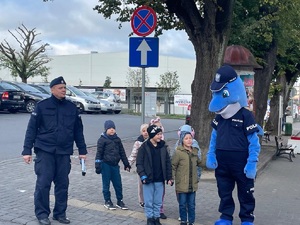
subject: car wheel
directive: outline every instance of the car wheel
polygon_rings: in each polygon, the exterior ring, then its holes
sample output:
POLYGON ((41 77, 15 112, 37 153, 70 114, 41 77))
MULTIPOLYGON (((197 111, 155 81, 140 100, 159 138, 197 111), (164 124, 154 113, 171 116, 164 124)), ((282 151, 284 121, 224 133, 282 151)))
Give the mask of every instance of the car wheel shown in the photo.
POLYGON ((31 113, 35 110, 36 102, 32 100, 28 100, 30 101, 26 102, 25 107, 27 112, 30 113, 31 113))
POLYGON ((101 111, 102 114, 107 114, 107 111, 101 111))
POLYGON ((118 110, 113 112, 116 114, 119 114, 121 111, 122 110, 118 110))
POLYGON ((79 103, 79 110, 78 108, 79 112, 79 113, 83 113, 84 111, 84 107, 82 103, 79 103))

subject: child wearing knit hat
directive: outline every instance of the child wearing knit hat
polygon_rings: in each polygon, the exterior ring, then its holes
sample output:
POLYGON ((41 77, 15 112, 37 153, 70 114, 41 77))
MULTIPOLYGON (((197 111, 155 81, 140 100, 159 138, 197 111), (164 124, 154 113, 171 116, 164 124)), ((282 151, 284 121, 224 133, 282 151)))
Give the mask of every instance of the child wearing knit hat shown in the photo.
MULTIPOLYGON (((187 132, 191 133, 191 134, 193 138, 192 147, 196 147, 194 148, 198 149, 198 157, 201 161, 201 150, 199 145, 196 139, 194 139, 195 133, 193 128, 189 125, 185 124, 186 125, 181 126, 178 131, 178 136, 179 140, 176 142, 175 147, 171 150, 170 154, 171 158, 174 154, 179 144, 180 146, 182 142, 183 141, 179 139, 181 138, 183 133, 187 132)), ((200 181, 201 173, 202 169, 199 165, 197 168, 197 172, 198 182, 200 181)), ((175 189, 177 200, 179 200, 178 198, 178 194, 175 189)), ((179 216, 178 220, 181 221, 181 219, 179 216)))
POLYGON ((147 224, 161 225, 160 220, 160 210, 162 203, 164 188, 164 184, 166 181, 168 185, 173 185, 172 175, 171 168, 171 163, 168 151, 167 146, 164 140, 161 140, 162 132, 162 128, 152 125, 147 128, 147 130, 149 137, 141 146, 138 152, 136 161, 137 171, 143 184, 143 191, 145 206, 144 204, 144 209, 145 215, 147 219, 147 224))
POLYGON ((115 190, 117 201, 117 207, 123 209, 128 209, 123 201, 122 184, 119 163, 121 159, 124 165, 124 170, 130 172, 131 167, 128 161, 121 139, 117 136, 115 123, 111 120, 107 120, 104 124, 104 131, 98 140, 97 145, 97 151, 95 159, 95 172, 98 174, 102 174, 102 191, 104 198, 105 202, 104 207, 110 210, 116 209, 111 200, 110 185, 111 181, 115 190))
MULTIPOLYGON (((142 144, 149 136, 147 130, 147 128, 150 126, 147 124, 142 124, 140 127, 140 135, 134 143, 133 146, 132 151, 128 159, 130 166, 132 166, 136 160, 137 154, 139 149, 142 144)), ((139 205, 143 208, 144 208, 144 204, 143 189, 142 183, 138 175, 138 193, 139 205)))
POLYGON ((172 158, 172 177, 175 178, 175 188, 177 195, 178 193, 179 211, 181 221, 180 225, 187 225, 187 220, 190 225, 194 224, 195 220, 195 200, 196 192, 198 188, 197 169, 201 162, 198 156, 198 149, 192 146, 193 142, 193 137, 191 133, 187 131, 182 131, 180 134, 180 138, 175 152, 172 158))

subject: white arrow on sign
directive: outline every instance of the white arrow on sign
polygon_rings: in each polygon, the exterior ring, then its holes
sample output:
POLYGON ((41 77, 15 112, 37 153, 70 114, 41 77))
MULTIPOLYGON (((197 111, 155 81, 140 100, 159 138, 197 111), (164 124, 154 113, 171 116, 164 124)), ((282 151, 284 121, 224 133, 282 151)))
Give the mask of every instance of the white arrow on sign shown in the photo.
POLYGON ((141 53, 141 65, 147 65, 147 53, 148 51, 152 51, 145 39, 143 39, 143 40, 139 46, 138 45, 137 51, 140 51, 141 53))

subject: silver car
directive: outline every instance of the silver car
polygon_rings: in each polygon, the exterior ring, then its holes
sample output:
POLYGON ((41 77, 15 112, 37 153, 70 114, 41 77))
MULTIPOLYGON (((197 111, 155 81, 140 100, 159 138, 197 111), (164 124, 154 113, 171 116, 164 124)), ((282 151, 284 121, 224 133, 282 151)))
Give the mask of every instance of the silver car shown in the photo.
MULTIPOLYGON (((113 103, 109 102, 108 100, 102 99, 98 99, 99 103, 100 101, 101 107, 101 112, 102 114, 111 113, 113 112, 113 105, 114 107, 113 103)), ((96 96, 90 92, 86 91, 83 91, 83 93, 94 98, 97 98, 97 96, 96 96)))
POLYGON ((78 88, 71 86, 67 85, 66 88, 66 95, 70 97, 69 98, 75 101, 79 102, 80 107, 80 111, 83 112, 91 113, 96 112, 98 113, 101 112, 101 104, 99 100, 90 96, 88 96, 80 90, 78 88))
POLYGON ((111 92, 97 91, 90 93, 97 98, 98 100, 102 99, 106 100, 110 102, 113 104, 113 111, 115 114, 119 114, 121 112, 122 108, 121 100, 119 96, 111 92))

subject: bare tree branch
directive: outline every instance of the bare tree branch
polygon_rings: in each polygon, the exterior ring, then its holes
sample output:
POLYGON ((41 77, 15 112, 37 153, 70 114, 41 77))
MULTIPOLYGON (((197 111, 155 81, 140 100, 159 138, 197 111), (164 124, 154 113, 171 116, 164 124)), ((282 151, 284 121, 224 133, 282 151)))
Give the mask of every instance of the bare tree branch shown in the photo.
POLYGON ((36 28, 29 29, 23 24, 15 30, 16 34, 8 30, 8 31, 19 45, 19 49, 17 50, 6 40, 0 43, 0 52, 2 55, 0 58, 0 65, 6 67, 10 69, 13 76, 19 76, 25 83, 29 77, 33 77, 37 75, 46 76, 49 70, 45 65, 51 60, 45 53, 49 45, 48 43, 38 46, 36 45, 42 41, 40 40, 36 40, 37 36, 41 33, 36 33, 36 28))

